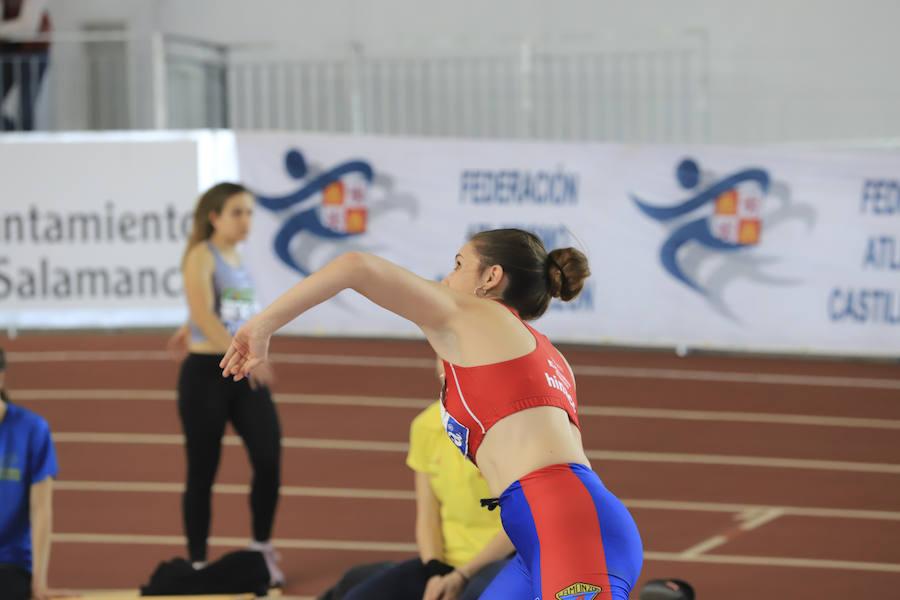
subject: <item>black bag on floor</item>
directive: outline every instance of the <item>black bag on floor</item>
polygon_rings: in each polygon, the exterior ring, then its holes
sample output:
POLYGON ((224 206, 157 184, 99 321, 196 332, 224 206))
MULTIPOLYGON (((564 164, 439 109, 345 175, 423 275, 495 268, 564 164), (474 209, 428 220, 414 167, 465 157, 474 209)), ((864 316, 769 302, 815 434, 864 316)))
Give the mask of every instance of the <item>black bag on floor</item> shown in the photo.
POLYGON ((683 580, 675 579, 658 579, 649 581, 645 584, 640 593, 640 600, 695 600, 695 595, 692 586, 683 580))
POLYGON ((250 550, 242 550, 229 553, 202 569, 194 569, 188 561, 182 558, 160 563, 152 575, 148 584, 140 588, 142 596, 252 593, 258 596, 266 596, 269 588, 270 576, 262 553, 250 550))

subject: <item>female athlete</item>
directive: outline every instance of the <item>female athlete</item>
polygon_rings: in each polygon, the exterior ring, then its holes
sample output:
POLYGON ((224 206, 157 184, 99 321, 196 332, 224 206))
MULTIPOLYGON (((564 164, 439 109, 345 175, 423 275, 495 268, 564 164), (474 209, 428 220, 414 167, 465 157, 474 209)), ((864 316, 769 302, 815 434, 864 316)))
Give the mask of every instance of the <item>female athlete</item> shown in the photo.
POLYGON ((495 498, 483 501, 488 506, 500 505, 503 526, 518 552, 516 558, 508 564, 481 596, 487 599, 599 600, 627 598, 639 575, 643 554, 638 529, 624 505, 607 490, 593 471, 582 446, 574 378, 568 363, 546 338, 524 322, 543 315, 553 296, 568 302, 580 292, 589 273, 586 257, 573 247, 548 252, 536 235, 515 228, 476 233, 456 254, 454 270, 439 284, 419 277, 390 262, 366 253, 352 252, 340 256, 291 289, 238 330, 221 364, 223 375, 239 380, 264 363, 272 333, 295 317, 348 287, 417 325, 443 362, 446 377, 442 399, 444 426, 454 444, 480 468, 495 498))
POLYGON ((196 569, 207 564, 207 546, 211 517, 211 492, 219 462, 226 423, 230 421, 246 447, 254 473, 250 495, 253 537, 249 548, 263 552, 274 586, 284 585, 284 577, 277 564, 279 556, 270 541, 280 485, 281 432, 279 420, 268 386, 271 375, 268 365, 257 369, 248 381, 234 382, 221 379, 217 365, 231 342, 231 335, 258 309, 252 280, 237 251, 237 245, 249 235, 254 198, 241 184, 219 183, 207 190, 200 198, 195 209, 192 235, 187 244, 182 267, 185 292, 189 307, 190 323, 173 336, 173 340, 184 340, 188 353, 181 366, 178 382, 178 408, 184 432, 187 461, 187 479, 183 500, 183 517, 190 558, 196 569))

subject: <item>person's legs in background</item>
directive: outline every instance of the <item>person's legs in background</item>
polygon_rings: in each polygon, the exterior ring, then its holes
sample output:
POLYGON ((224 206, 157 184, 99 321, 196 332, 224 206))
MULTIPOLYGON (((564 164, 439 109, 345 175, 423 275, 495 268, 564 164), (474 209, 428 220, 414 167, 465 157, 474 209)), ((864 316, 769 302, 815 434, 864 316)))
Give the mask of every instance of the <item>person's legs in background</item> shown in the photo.
POLYGON ((0 131, 10 131, 16 128, 15 122, 3 110, 6 104, 7 97, 15 83, 15 79, 13 65, 13 56, 9 54, 4 54, 0 53, 0 89, 2 89, 2 94, 0 94, 0 131))
POLYGON ((490 563, 473 575, 460 597, 460 600, 478 600, 484 591, 505 567, 509 563, 511 559, 505 559, 490 563))
POLYGON ((37 101, 37 97, 41 89, 41 82, 48 65, 48 52, 30 52, 22 55, 21 72, 19 80, 19 129, 23 131, 33 131, 35 126, 35 108, 37 101))
POLYGON ((268 388, 251 389, 248 380, 232 383, 236 389, 230 390, 229 409, 231 422, 245 444, 253 470, 250 499, 252 519, 253 539, 250 548, 262 552, 266 559, 274 585, 284 585, 284 576, 277 564, 281 558, 270 543, 275 514, 279 497, 281 453, 281 430, 277 411, 268 388))
POLYGON ((31 596, 31 586, 32 576, 30 572, 20 567, 13 565, 6 565, 4 564, 0 566, 0 591, 4 600, 30 600, 31 596))
POLYGON ((344 600, 421 600, 426 586, 425 572, 420 558, 416 558, 401 563, 362 582, 344 596, 344 600))
POLYGON ((219 463, 222 439, 227 418, 226 401, 224 386, 228 381, 221 377, 216 356, 191 354, 184 361, 181 368, 178 385, 178 408, 184 432, 187 463, 187 478, 183 502, 183 516, 190 560, 194 563, 205 563, 207 559, 207 541, 209 534, 211 518, 211 490, 219 463))

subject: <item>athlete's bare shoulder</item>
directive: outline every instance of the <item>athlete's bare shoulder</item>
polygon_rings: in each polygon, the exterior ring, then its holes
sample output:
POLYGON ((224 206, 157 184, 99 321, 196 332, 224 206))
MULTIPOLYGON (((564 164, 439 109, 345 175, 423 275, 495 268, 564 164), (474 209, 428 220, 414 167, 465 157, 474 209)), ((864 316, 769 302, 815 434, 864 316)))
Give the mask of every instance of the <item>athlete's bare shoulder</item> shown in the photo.
POLYGON ((193 245, 187 252, 185 256, 185 262, 192 262, 196 264, 214 263, 214 256, 206 243, 201 242, 193 245))
POLYGON ((196 244, 187 251, 182 268, 183 274, 187 281, 196 277, 206 279, 215 270, 215 258, 206 244, 201 242, 196 244))

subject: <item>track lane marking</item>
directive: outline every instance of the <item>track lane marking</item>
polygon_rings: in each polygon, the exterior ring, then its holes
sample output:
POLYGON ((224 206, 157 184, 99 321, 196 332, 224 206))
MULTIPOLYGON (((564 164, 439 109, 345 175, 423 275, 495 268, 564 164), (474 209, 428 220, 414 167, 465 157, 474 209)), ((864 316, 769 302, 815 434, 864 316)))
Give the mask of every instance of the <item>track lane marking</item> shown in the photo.
MULTIPOLYGON (((603 460, 637 462, 718 465, 772 468, 786 468, 877 473, 900 474, 900 464, 862 462, 727 455, 596 450, 586 450, 587 458, 603 460)), ((54 443, 101 443, 183 445, 183 436, 178 434, 68 432, 58 432, 53 435, 54 443)), ((283 448, 298 448, 392 452, 408 452, 408 442, 368 441, 337 439, 284 437, 281 442, 283 448)), ((237 435, 225 435, 222 444, 229 446, 242 446, 242 440, 237 435)))
POLYGON ((681 555, 688 558, 696 557, 706 553, 710 550, 726 544, 746 532, 760 527, 784 515, 785 511, 775 508, 770 509, 743 511, 735 516, 741 523, 728 529, 722 533, 710 537, 683 551, 681 555))
MULTIPOLYGON (((764 566, 780 566, 884 572, 900 572, 900 564, 803 558, 704 554, 696 556, 685 556, 681 553, 646 551, 644 555, 645 560, 764 566)), ((412 542, 378 542, 349 540, 281 539, 272 539, 274 547, 281 549, 347 550, 406 552, 416 552, 416 545, 412 542)), ((183 546, 187 541, 181 536, 117 534, 67 533, 53 533, 51 537, 53 543, 148 545, 183 546)), ((245 538, 211 536, 209 540, 210 546, 241 547, 248 545, 245 538)))
MULTIPOLYGON (((75 432, 62 432, 53 434, 54 443, 107 443, 126 444, 183 445, 184 439, 183 434, 110 433, 75 432)), ((409 447, 408 442, 367 441, 339 439, 282 437, 281 444, 283 448, 303 448, 366 451, 407 452, 409 447)), ((244 446, 241 437, 234 435, 225 435, 222 439, 225 446, 244 446)))
POLYGON ((685 550, 681 554, 681 556, 687 558, 699 556, 709 550, 722 545, 728 541, 728 536, 724 535, 715 535, 685 550))
MULTIPOLYGON (((385 499, 415 500, 415 491, 325 487, 309 486, 293 486, 281 485, 279 493, 283 496, 338 498, 385 499)), ((101 492, 123 492, 180 493, 184 491, 184 483, 150 482, 113 482, 91 481, 70 481, 62 480, 53 482, 54 490, 101 492)), ((249 494, 251 486, 242 484, 214 484, 213 492, 223 494, 249 494)), ((900 512, 897 519, 900 520, 900 512)))
POLYGON ((644 554, 645 560, 718 564, 728 564, 748 566, 765 566, 849 570, 889 572, 900 573, 900 564, 822 559, 733 555, 720 555, 702 554, 695 556, 685 556, 681 553, 663 552, 650 552, 644 554))
MULTIPOLYGON (((900 429, 900 419, 865 418, 735 411, 716 411, 604 406, 579 406, 579 416, 595 416, 654 419, 775 424, 886 429, 900 429)), ((176 401, 175 391, 166 390, 59 390, 36 389, 16 391, 16 400, 29 401, 54 400, 71 400, 176 401)), ((436 400, 421 398, 400 398, 369 396, 275 393, 274 397, 277 404, 340 406, 361 406, 383 408, 402 408, 423 409, 436 400)))
MULTIPOLYGON (((746 521, 776 510, 786 516, 798 516, 812 518, 837 518, 900 521, 900 511, 761 505, 690 501, 678 501, 654 499, 621 499, 629 509, 713 512, 743 514, 746 521)), ((283 496, 339 498, 360 498, 414 500, 416 496, 412 490, 330 487, 312 486, 290 486, 283 485, 280 489, 283 496)), ((182 493, 185 485, 179 482, 133 482, 60 480, 54 482, 54 489, 66 491, 141 492, 182 493)), ((214 484, 215 493, 247 495, 251 486, 243 484, 214 484)))
MULTIPOLYGON (((412 542, 388 542, 320 539, 294 539, 272 538, 273 545, 280 549, 354 550, 396 552, 417 552, 416 544, 412 542)), ((186 538, 179 535, 115 534, 73 533, 58 533, 54 532, 51 536, 53 543, 123 544, 148 545, 173 545, 182 546, 186 544, 186 538)), ((211 536, 208 543, 212 546, 246 548, 249 542, 248 538, 211 536)))
MULTIPOLYGON (((141 597, 139 589, 81 589, 72 591, 77 594, 83 600, 140 600, 147 597, 141 597)), ((163 596, 161 600, 256 600, 256 595, 252 593, 235 593, 231 594, 180 595, 163 596)), ((283 600, 316 600, 311 596, 287 596, 270 592, 268 597, 283 600)))
POLYGON ((740 466, 753 467, 805 469, 862 472, 900 474, 900 464, 880 463, 802 459, 729 455, 697 454, 658 452, 639 452, 588 450, 586 453, 588 458, 602 460, 665 463, 740 466))
MULTIPOLYGON (((900 379, 838 376, 826 376, 683 369, 573 365, 575 375, 600 377, 699 381, 804 386, 900 390, 900 379)), ((330 355, 295 353, 272 353, 271 358, 274 363, 390 368, 403 368, 434 369, 434 359, 426 358, 330 355)), ((81 361, 85 362, 110 361, 160 361, 175 362, 167 351, 121 351, 14 351, 7 354, 9 362, 64 362, 81 361)))

